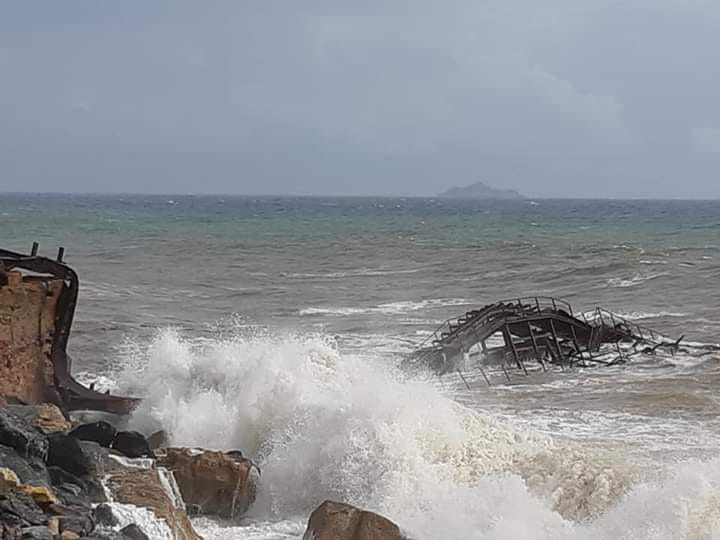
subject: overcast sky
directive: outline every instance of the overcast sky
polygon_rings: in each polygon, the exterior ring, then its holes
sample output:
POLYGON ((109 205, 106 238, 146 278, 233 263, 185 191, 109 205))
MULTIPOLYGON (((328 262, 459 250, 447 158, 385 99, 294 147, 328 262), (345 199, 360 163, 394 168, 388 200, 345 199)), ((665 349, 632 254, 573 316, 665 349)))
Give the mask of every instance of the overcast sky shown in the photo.
POLYGON ((154 1, 0 0, 0 190, 183 193, 432 195, 451 186, 482 180, 493 186, 517 189, 531 196, 648 197, 720 197, 720 3, 716 0, 413 0, 172 2, 154 1))

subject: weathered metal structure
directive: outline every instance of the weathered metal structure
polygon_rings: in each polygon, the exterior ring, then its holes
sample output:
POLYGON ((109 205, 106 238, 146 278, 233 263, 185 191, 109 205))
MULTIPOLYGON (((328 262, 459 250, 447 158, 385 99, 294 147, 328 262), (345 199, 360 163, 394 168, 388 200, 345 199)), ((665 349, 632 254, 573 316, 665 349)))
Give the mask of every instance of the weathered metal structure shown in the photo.
POLYGON ((0 396, 28 403, 52 402, 67 412, 77 410, 96 410, 120 414, 129 413, 139 400, 97 392, 78 383, 71 375, 71 358, 66 352, 77 301, 79 284, 77 274, 63 262, 64 249, 60 248, 55 260, 37 255, 38 245, 34 242, 30 255, 0 249, 0 396))
POLYGON ((682 338, 672 341, 649 328, 637 324, 609 311, 598 307, 588 315, 584 313, 576 315, 569 303, 556 298, 532 297, 498 302, 468 312, 462 316, 445 322, 404 362, 407 367, 429 367, 439 375, 456 371, 473 359, 489 384, 484 367, 499 366, 509 380, 508 369, 516 368, 527 374, 527 363, 535 361, 545 370, 550 365, 557 365, 563 368, 575 365, 612 364, 624 361, 629 357, 640 352, 653 352, 660 348, 666 348, 672 352, 677 349, 682 338), (617 355, 608 360, 608 345, 617 355))

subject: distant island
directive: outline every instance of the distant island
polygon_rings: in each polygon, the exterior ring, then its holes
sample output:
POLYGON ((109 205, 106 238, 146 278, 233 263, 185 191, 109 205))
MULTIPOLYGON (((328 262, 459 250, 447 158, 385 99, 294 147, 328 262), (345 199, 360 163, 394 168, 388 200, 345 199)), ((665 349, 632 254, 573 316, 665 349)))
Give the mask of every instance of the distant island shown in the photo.
POLYGON ((469 199, 516 199, 514 200, 524 199, 525 197, 517 191, 504 189, 495 189, 481 182, 478 182, 462 187, 454 187, 438 195, 440 198, 469 199))

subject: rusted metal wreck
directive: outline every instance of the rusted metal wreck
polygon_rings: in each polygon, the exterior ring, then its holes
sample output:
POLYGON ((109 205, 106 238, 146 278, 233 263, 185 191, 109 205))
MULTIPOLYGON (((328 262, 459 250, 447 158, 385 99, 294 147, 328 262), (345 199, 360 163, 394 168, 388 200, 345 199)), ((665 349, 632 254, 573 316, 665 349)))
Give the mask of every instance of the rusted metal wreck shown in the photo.
POLYGON ((673 341, 649 328, 639 325, 600 307, 589 313, 575 314, 570 304, 560 299, 545 297, 530 297, 498 302, 470 311, 458 318, 448 320, 422 343, 405 361, 405 367, 428 367, 439 375, 461 370, 474 360, 488 383, 485 368, 499 366, 509 381, 509 370, 514 368, 527 374, 528 362, 535 362, 543 369, 555 364, 562 368, 578 365, 585 366, 593 364, 617 364, 638 353, 651 353, 664 348, 674 353, 683 338, 673 341))
POLYGON ((97 392, 78 383, 71 375, 71 358, 66 352, 78 296, 78 275, 63 260, 64 249, 60 248, 55 260, 37 255, 38 245, 34 242, 30 255, 0 249, 0 396, 26 403, 50 402, 56 404, 66 413, 75 410, 94 410, 120 414, 128 414, 137 404, 139 400, 97 392))

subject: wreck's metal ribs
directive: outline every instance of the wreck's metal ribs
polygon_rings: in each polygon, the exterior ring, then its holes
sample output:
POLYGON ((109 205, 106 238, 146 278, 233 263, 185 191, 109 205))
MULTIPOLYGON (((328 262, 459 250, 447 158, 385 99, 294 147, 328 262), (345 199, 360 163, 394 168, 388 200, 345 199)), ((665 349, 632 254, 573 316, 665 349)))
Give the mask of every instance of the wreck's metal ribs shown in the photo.
MULTIPOLYGON (((95 391, 80 384, 70 374, 71 360, 66 351, 78 296, 78 277, 74 270, 63 263, 64 248, 60 248, 56 260, 37 255, 38 245, 34 242, 30 256, 0 249, 0 290, 3 294, 0 308, 5 308, 0 319, 0 331, 4 326, 7 331, 0 333, 0 352, 3 362, 0 371, 5 386, 0 393, 26 401, 53 401, 66 411, 79 410, 96 410, 119 414, 127 414, 138 404, 139 400, 95 391), (21 344, 16 343, 19 339, 13 327, 25 322, 19 320, 23 311, 37 315, 39 319, 38 330, 21 344), (38 306, 28 306, 35 298, 40 298, 38 306), (42 300, 43 292, 54 304, 42 300), (47 352, 47 342, 51 346, 47 352), (45 314, 49 320, 43 320, 45 314)), ((26 324, 20 328, 30 335, 26 324)))
POLYGON ((485 380, 490 383, 482 367, 499 364, 507 378, 509 364, 527 374, 525 362, 535 359, 544 370, 551 363, 563 368, 591 363, 612 364, 624 361, 629 357, 640 352, 652 353, 663 347, 674 353, 683 338, 673 341, 647 327, 639 325, 605 309, 597 307, 588 317, 585 313, 575 316, 570 304, 560 299, 548 297, 529 297, 497 302, 469 312, 458 318, 448 320, 429 336, 405 362, 405 367, 429 367, 440 375, 453 371, 460 371, 460 363, 470 357, 482 357, 478 365, 485 380), (608 344, 614 345, 618 356, 612 360, 601 359, 601 347, 608 344), (493 336, 501 337, 502 345, 488 343, 493 336), (622 350, 620 343, 631 344, 630 350, 622 350))

